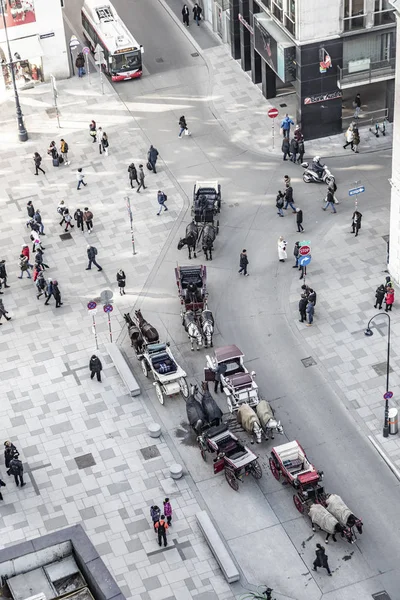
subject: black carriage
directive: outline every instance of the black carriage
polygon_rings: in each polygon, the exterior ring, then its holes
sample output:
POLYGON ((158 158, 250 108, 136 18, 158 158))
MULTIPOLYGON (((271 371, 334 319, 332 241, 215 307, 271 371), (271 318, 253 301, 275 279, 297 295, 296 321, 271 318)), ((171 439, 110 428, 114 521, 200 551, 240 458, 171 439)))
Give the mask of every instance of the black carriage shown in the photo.
POLYGON ((190 310, 196 313, 205 309, 208 295, 206 285, 206 266, 201 265, 199 266, 179 266, 175 268, 175 274, 178 291, 182 307, 182 314, 190 310))
POLYGON ((219 220, 215 220, 216 215, 220 212, 221 206, 221 187, 217 181, 208 181, 206 182, 197 182, 194 186, 192 210, 192 216, 194 221, 199 224, 212 224, 215 229, 215 234, 218 234, 219 230, 219 220))

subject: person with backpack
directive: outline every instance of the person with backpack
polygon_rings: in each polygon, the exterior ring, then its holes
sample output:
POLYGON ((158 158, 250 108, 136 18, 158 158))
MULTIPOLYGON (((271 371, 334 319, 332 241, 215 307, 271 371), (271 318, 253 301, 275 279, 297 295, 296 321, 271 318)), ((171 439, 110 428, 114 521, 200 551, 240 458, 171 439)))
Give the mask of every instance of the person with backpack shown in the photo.
POLYGON ((101 377, 102 365, 101 361, 96 355, 92 355, 92 356, 89 363, 89 369, 91 374, 91 378, 92 380, 96 374, 97 382, 101 382, 101 377))
POLYGON ((77 208, 74 214, 74 219, 76 222, 77 228, 82 230, 83 233, 84 231, 84 221, 83 212, 78 208, 77 208))
POLYGON ((46 286, 45 297, 46 295, 46 300, 44 304, 47 305, 48 305, 49 301, 53 295, 53 287, 52 278, 48 278, 46 286))
POLYGON ((89 234, 90 234, 93 227, 93 213, 86 207, 84 208, 83 216, 83 220, 86 224, 87 230, 89 234))
POLYGON ((336 214, 337 212, 335 207, 334 204, 335 199, 334 198, 334 194, 331 188, 329 186, 327 192, 327 193, 325 201, 326 202, 325 207, 321 207, 325 212, 329 205, 332 209, 332 214, 336 214))
POLYGON ((181 138, 184 131, 185 135, 190 135, 187 125, 186 121, 185 116, 182 115, 179 120, 179 123, 180 131, 178 135, 179 138, 181 138))
POLYGON ((281 217, 284 217, 283 211, 284 201, 284 195, 279 189, 276 199, 276 207, 278 210, 277 214, 281 217))
POLYGON ((45 172, 41 167, 42 158, 38 152, 35 152, 33 158, 35 166, 35 173, 34 173, 37 177, 39 169, 44 175, 45 173, 45 172))
POLYGON ((134 188, 133 183, 133 181, 136 181, 137 184, 140 185, 139 184, 136 167, 135 167, 134 163, 131 163, 128 168, 128 170, 130 185, 132 189, 134 188))
POLYGON ((31 275, 29 271, 29 263, 28 259, 24 254, 20 254, 19 264, 20 270, 20 276, 17 278, 22 279, 23 277, 23 273, 26 272, 29 279, 31 279, 31 275))
POLYGON ((85 60, 84 56, 82 52, 79 52, 77 56, 75 63, 75 65, 78 70, 78 77, 80 78, 84 76, 85 72, 84 68, 85 64, 85 60))
POLYGON ((171 525, 172 517, 172 508, 170 503, 169 498, 165 498, 165 499, 163 502, 163 506, 164 514, 167 519, 167 525, 169 526, 171 525))
POLYGON ((168 546, 167 545, 167 538, 166 533, 168 529, 168 525, 166 521, 165 520, 165 515, 161 514, 160 520, 155 523, 155 529, 158 535, 158 542, 159 546, 162 546, 162 539, 164 542, 164 547, 168 546))
POLYGON ((156 529, 155 524, 159 521, 161 513, 160 508, 156 505, 154 505, 150 507, 150 514, 153 524, 154 531, 156 532, 156 529))
POLYGON ((152 145, 151 145, 148 152, 147 156, 148 160, 148 166, 155 174, 156 172, 156 164, 158 157, 159 154, 157 149, 152 145))
POLYGON ((19 454, 17 452, 10 461, 9 466, 10 475, 14 475, 15 482, 17 486, 21 486, 22 487, 26 485, 23 479, 23 473, 24 471, 22 463, 19 458, 19 454))
POLYGON ((165 205, 165 203, 167 200, 167 196, 163 191, 159 190, 157 194, 157 198, 159 206, 159 210, 157 214, 157 216, 159 216, 162 210, 163 207, 164 209, 164 211, 168 211, 168 209, 165 205))
POLYGON ((91 268, 92 264, 96 265, 98 269, 98 271, 102 271, 102 267, 98 264, 96 260, 97 250, 94 246, 88 245, 87 248, 87 254, 89 262, 88 261, 88 266, 85 270, 91 270, 91 268))
POLYGON ((69 147, 67 142, 63 139, 61 139, 60 142, 60 149, 61 155, 65 164, 65 165, 69 165, 70 163, 68 160, 68 155, 69 147))

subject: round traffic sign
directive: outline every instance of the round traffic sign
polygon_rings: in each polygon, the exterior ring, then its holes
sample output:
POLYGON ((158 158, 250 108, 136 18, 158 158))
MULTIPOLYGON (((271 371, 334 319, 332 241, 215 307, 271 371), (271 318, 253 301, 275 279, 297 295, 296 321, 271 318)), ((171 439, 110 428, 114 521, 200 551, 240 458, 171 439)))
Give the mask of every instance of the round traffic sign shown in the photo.
POLYGON ((309 254, 310 254, 311 250, 310 246, 306 245, 299 247, 299 253, 301 256, 305 256, 309 254))
POLYGON ((72 50, 80 45, 80 43, 78 39, 75 35, 72 35, 70 39, 69 45, 72 50))
POLYGON ((95 301, 90 301, 89 303, 88 301, 87 308, 90 310, 92 310, 96 308, 97 304, 95 301))
POLYGON ((393 392, 391 391, 387 391, 383 396, 384 399, 387 400, 392 398, 393 396, 393 392))
POLYGON ((272 108, 268 110, 268 113, 267 113, 270 118, 275 118, 277 117, 279 113, 278 109, 274 108, 272 108))
POLYGON ((86 46, 86 48, 85 46, 82 50, 82 52, 85 54, 89 54, 90 52, 90 48, 86 46))
POLYGON ((103 290, 100 294, 101 302, 102 300, 103 305, 107 304, 112 300, 113 296, 113 292, 110 290, 103 290))
POLYGON ((302 256, 298 261, 300 266, 304 267, 310 264, 311 260, 311 256, 309 255, 305 255, 307 256, 302 256))
POLYGON ((111 313, 113 310, 113 306, 111 304, 108 304, 104 305, 103 309, 105 313, 111 313))

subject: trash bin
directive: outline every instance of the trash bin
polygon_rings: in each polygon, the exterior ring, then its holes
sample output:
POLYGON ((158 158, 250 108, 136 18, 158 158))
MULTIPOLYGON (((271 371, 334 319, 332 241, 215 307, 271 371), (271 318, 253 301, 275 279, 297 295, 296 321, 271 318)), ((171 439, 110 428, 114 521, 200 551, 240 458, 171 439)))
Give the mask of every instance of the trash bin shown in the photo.
POLYGON ((390 408, 388 413, 389 423, 389 433, 393 435, 398 433, 398 409, 396 408, 390 408))

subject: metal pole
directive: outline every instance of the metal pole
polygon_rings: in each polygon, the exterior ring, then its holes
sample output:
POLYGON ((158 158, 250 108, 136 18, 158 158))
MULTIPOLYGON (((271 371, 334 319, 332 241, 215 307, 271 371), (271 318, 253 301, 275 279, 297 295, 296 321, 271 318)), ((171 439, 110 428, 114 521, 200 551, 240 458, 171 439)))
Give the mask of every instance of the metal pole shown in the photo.
POLYGON ((25 127, 23 116, 19 100, 19 97, 16 84, 14 68, 9 40, 6 20, 5 11, 4 1, 0 0, 3 19, 3 23, 5 32, 7 46, 9 59, 9 63, 8 64, 11 71, 12 80, 14 91, 16 110, 17 119, 18 127, 18 131, 19 141, 24 142, 28 140, 28 133, 25 127))
POLYGON ((58 124, 58 128, 61 128, 59 117, 59 114, 57 100, 57 93, 55 89, 53 87, 54 105, 55 107, 57 120, 58 124))
POLYGON ((272 121, 272 149, 274 149, 274 128, 275 118, 273 118, 272 121))
POLYGON ((136 254, 135 247, 134 233, 133 226, 133 217, 131 208, 130 197, 126 196, 125 198, 127 206, 128 213, 130 220, 131 236, 133 255, 135 255, 136 254))
POLYGON ((111 321, 110 316, 110 312, 107 313, 108 317, 109 332, 110 338, 110 339, 111 344, 113 340, 112 339, 111 321))
POLYGON ((103 76, 102 65, 101 60, 99 65, 100 69, 100 75, 101 89, 103 95, 104 93, 104 85, 103 76))
POLYGON ((95 338, 96 349, 98 350, 99 349, 98 342, 96 326, 95 319, 95 315, 93 314, 92 313, 93 330, 95 338))
POLYGON ((71 66, 72 72, 72 76, 76 75, 75 74, 74 68, 74 64, 72 50, 71 46, 69 46, 70 52, 71 66))
POLYGON ((86 54, 86 72, 87 70, 89 84, 91 85, 90 76, 89 62, 88 58, 88 54, 86 54))
MULTIPOLYGON (((368 336, 373 334, 370 330, 370 323, 378 316, 384 316, 388 318, 388 335, 387 350, 386 373, 386 392, 390 391, 389 390, 389 384, 390 362, 390 353, 391 331, 391 319, 389 315, 385 312, 386 313, 379 313, 371 318, 368 323, 366 332, 368 336)), ((383 437, 385 438, 389 437, 389 398, 385 398, 384 420, 383 433, 383 437)))

